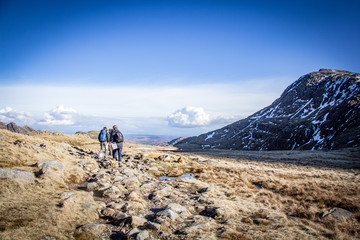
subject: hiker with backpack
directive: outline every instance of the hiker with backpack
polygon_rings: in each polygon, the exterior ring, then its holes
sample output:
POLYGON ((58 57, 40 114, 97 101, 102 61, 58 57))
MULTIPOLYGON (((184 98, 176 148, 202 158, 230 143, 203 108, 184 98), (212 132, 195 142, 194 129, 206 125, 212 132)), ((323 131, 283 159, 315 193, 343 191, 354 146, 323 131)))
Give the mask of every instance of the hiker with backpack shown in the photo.
POLYGON ((110 138, 113 151, 113 158, 116 159, 120 164, 121 160, 121 156, 123 145, 124 140, 123 135, 118 129, 117 125, 114 125, 113 127, 113 131, 110 138))
MULTIPOLYGON (((101 153, 104 152, 105 154, 105 158, 107 158, 108 148, 108 144, 110 141, 110 136, 108 132, 106 127, 104 127, 100 132, 98 136, 98 139, 100 143, 100 151, 98 156, 102 156, 101 155, 101 153)), ((100 158, 102 157, 98 157, 100 158)))

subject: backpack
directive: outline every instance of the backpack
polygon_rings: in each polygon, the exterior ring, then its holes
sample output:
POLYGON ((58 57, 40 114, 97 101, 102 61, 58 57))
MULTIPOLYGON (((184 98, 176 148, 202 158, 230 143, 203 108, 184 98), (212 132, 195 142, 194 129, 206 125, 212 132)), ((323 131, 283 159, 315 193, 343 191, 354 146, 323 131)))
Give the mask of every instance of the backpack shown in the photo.
POLYGON ((123 140, 123 136, 121 132, 117 130, 116 132, 115 130, 114 141, 117 143, 123 142, 124 138, 123 140))
POLYGON ((102 129, 99 135, 99 140, 102 141, 106 141, 107 139, 106 132, 103 128, 103 131, 102 129))

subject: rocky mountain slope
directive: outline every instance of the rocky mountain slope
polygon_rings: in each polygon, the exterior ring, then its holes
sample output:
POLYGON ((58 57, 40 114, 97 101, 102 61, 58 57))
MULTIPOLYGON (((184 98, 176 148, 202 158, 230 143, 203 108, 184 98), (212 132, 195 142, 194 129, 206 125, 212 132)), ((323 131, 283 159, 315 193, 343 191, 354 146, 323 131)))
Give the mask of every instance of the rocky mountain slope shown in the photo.
POLYGON ((282 150, 305 149, 337 149, 347 147, 356 147, 360 145, 360 74, 347 71, 324 69, 302 76, 285 90, 280 97, 269 106, 244 119, 217 130, 195 137, 187 138, 174 146, 184 149, 210 149, 214 148, 221 149, 256 150, 282 150))
POLYGON ((36 130, 28 126, 21 127, 17 125, 13 122, 11 122, 8 124, 7 125, 2 122, 0 122, 0 129, 6 129, 12 132, 21 133, 25 134, 28 133, 35 131, 37 131, 36 130))

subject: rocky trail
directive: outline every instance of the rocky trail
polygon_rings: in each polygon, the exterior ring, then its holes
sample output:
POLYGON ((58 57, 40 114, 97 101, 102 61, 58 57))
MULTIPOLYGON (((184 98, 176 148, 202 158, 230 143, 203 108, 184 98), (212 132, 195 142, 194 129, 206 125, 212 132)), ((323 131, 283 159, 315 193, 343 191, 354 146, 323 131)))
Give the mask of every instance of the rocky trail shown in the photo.
POLYGON ((168 152, 159 154, 147 151, 131 155, 125 152, 120 166, 115 166, 111 160, 96 160, 101 168, 91 172, 91 176, 77 188, 86 191, 93 192, 100 209, 100 218, 92 226, 84 225, 86 235, 95 230, 94 237, 100 229, 104 229, 101 235, 103 239, 254 239, 275 238, 282 239, 288 237, 326 238, 331 236, 331 231, 315 226, 297 218, 297 214, 306 216, 310 208, 312 218, 327 222, 332 215, 332 221, 340 221, 351 218, 351 212, 341 208, 332 208, 327 211, 315 210, 308 206, 295 215, 275 201, 280 197, 267 184, 267 180, 261 180, 250 173, 247 177, 241 178, 244 173, 244 165, 260 172, 262 168, 268 172, 275 171, 276 167, 269 163, 267 167, 250 161, 237 164, 233 159, 227 160, 222 157, 209 158, 199 155, 168 152))

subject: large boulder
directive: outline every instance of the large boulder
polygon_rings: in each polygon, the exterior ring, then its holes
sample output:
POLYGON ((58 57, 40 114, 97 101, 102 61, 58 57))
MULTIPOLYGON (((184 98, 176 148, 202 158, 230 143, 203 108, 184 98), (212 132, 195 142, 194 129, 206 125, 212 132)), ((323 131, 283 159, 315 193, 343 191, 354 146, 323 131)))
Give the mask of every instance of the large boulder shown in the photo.
POLYGON ((37 162, 35 165, 40 169, 39 174, 40 175, 44 175, 48 176, 54 174, 54 173, 58 173, 62 174, 64 171, 63 165, 59 162, 55 160, 44 160, 37 162))
POLYGON ((5 179, 11 179, 23 181, 29 183, 34 183, 34 180, 35 178, 33 173, 28 171, 20 170, 4 169, 0 169, 0 178, 5 179))

